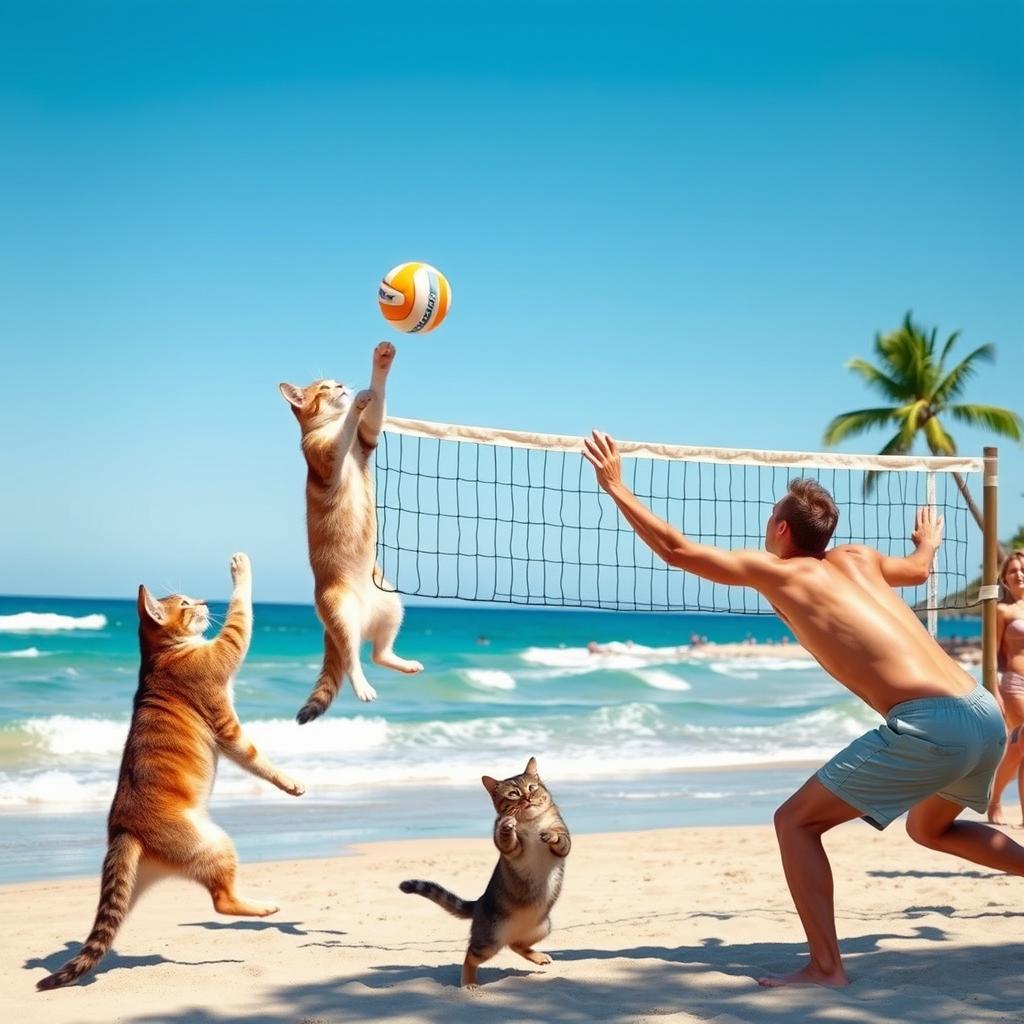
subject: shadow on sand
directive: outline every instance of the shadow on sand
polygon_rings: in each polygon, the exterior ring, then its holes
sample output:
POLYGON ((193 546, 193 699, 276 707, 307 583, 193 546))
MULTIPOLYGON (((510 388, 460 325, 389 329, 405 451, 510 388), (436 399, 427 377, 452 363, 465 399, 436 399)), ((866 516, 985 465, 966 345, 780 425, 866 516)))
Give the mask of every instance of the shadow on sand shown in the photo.
POLYGON ((224 930, 243 931, 265 931, 274 930, 283 934, 304 937, 310 935, 330 935, 343 936, 347 934, 345 931, 318 929, 306 930, 301 927, 302 922, 262 920, 250 920, 219 921, 202 921, 181 923, 178 927, 196 927, 214 931, 224 930))
MULTIPOLYGON (((111 949, 94 969, 76 983, 79 987, 93 984, 99 976, 113 970, 154 966, 160 964, 174 964, 184 966, 195 966, 226 963, 245 963, 243 959, 224 959, 193 961, 172 960, 158 954, 131 956, 123 956, 111 949)), ((80 942, 68 942, 62 950, 56 951, 46 956, 27 959, 23 965, 23 969, 45 968, 48 973, 53 973, 79 952, 84 944, 80 942)))
MULTIPOLYGON (((290 1024, 307 1019, 319 1022, 414 1019, 425 1024, 458 1024, 463 1021, 537 1021, 578 1024, 593 1020, 626 1021, 674 1013, 763 1024, 785 1024, 796 1019, 818 1024, 844 1019, 870 1024, 886 1024, 897 1019, 908 1024, 934 1024, 934 1020, 1017 1021, 1024 995, 1024 978, 1017 949, 982 946, 949 946, 945 930, 920 925, 901 931, 864 935, 840 943, 854 984, 844 991, 810 988, 767 991, 756 986, 758 976, 792 969, 805 960, 803 943, 765 942, 727 944, 713 936, 692 947, 640 946, 620 949, 550 948, 556 962, 543 971, 482 967, 480 973, 482 988, 472 993, 457 989, 459 964, 380 965, 367 972, 336 976, 313 984, 282 985, 267 992, 262 1012, 247 1016, 248 1024, 290 1024), (559 963, 593 964, 596 969, 588 979, 558 976, 559 963), (914 948, 886 949, 883 942, 912 939, 914 948)), ((220 1024, 231 1019, 210 1007, 195 1007, 175 1015, 176 1024, 220 1024)), ((154 1016, 131 1017, 130 1024, 165 1024, 154 1016)))

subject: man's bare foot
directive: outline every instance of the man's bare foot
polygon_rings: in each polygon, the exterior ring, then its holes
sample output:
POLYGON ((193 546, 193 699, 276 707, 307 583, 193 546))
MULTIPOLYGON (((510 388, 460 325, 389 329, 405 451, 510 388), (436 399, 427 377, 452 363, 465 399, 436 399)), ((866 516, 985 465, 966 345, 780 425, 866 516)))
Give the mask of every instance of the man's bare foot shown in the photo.
POLYGON ((1000 825, 1006 825, 1010 823, 1007 820, 1001 803, 995 803, 990 805, 987 811, 987 819, 989 823, 1000 825))
POLYGON ((849 980, 841 966, 831 973, 826 973, 810 964, 805 967, 788 975, 778 976, 770 976, 758 979, 758 983, 761 987, 770 988, 782 987, 792 985, 818 985, 828 987, 844 987, 850 984, 849 980))

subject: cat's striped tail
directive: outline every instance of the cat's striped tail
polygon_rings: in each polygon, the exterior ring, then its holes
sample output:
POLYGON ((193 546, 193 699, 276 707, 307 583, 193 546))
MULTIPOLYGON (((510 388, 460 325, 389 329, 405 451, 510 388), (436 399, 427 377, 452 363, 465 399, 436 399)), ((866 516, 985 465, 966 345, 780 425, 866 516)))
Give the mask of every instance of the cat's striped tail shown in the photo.
POLYGON ((457 918, 467 919, 472 918, 476 906, 477 900, 466 901, 462 899, 432 881, 408 880, 400 883, 399 887, 402 892, 420 895, 430 900, 457 918))
POLYGON ((305 724, 324 714, 339 689, 339 685, 331 685, 330 681, 325 681, 317 684, 305 703, 296 715, 296 719, 299 724, 305 724))
POLYGON ((346 667, 341 664, 334 665, 330 660, 332 655, 329 646, 325 654, 324 667, 306 701, 295 717, 299 724, 304 724, 317 718, 325 712, 339 692, 346 667))
POLYGON ((94 925, 80 952, 56 972, 40 980, 36 987, 40 990, 47 990, 71 984, 95 966, 109 950, 126 915, 134 889, 137 870, 142 850, 141 844, 132 836, 122 833, 111 840, 102 870, 100 898, 94 925))

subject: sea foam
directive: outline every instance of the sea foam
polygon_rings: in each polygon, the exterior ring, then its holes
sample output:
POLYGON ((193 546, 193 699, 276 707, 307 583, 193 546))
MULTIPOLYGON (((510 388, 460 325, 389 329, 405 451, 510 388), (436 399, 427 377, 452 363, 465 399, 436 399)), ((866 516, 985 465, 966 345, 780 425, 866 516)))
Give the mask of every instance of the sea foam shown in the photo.
POLYGON ((25 612, 8 615, 0 615, 0 633, 52 632, 72 630, 99 630, 105 628, 108 620, 105 615, 96 613, 78 617, 52 613, 25 612))
POLYGON ((472 686, 487 690, 513 690, 517 687, 514 677, 505 671, 489 669, 466 669, 463 673, 465 679, 472 686))
POLYGON ((662 690, 680 692, 687 691, 692 688, 686 680, 667 671, 660 669, 641 669, 632 671, 633 676, 653 688, 662 690))
POLYGON ((554 668, 598 671, 607 669, 630 670, 661 664, 676 663, 689 660, 687 647, 647 647, 642 645, 615 642, 602 645, 600 652, 593 652, 586 648, 555 648, 529 647, 520 654, 520 658, 530 664, 554 668))

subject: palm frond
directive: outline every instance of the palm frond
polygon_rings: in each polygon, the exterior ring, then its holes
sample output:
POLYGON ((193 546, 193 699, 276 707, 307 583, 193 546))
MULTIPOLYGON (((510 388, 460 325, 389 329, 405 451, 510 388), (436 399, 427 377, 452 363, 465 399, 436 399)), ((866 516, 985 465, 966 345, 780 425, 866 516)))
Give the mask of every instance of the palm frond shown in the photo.
POLYGON ((901 383, 905 393, 921 397, 928 392, 928 383, 935 373, 932 369, 934 362, 929 340, 909 319, 909 314, 902 327, 877 339, 876 344, 889 371, 889 375, 901 383))
POLYGON ((945 343, 939 361, 940 366, 944 365, 947 357, 962 332, 958 330, 951 334, 945 343))
POLYGON ((945 430, 938 417, 933 415, 924 423, 924 434, 932 454, 942 456, 956 455, 956 446, 954 440, 945 430))
POLYGON ((874 427, 891 422, 897 416, 897 410, 889 407, 850 411, 836 416, 827 426, 824 434, 823 443, 827 446, 833 446, 845 438, 862 433, 874 427))
POLYGON ((991 344, 985 344, 976 349, 961 360, 943 379, 936 387, 932 395, 933 403, 944 406, 951 399, 959 397, 968 380, 973 376, 976 371, 978 362, 982 361, 993 362, 995 357, 995 346, 991 344))
POLYGON ((926 399, 919 399, 910 403, 898 410, 898 417, 901 422, 900 436, 902 440, 903 451, 908 451, 912 448, 914 440, 919 429, 923 426, 930 411, 930 405, 926 399))
POLYGON ((1024 420, 1015 412, 1001 407, 973 404, 959 404, 949 406, 947 410, 954 419, 972 426, 986 428, 997 434, 1019 442, 1024 438, 1024 420))
POLYGON ((903 402, 911 396, 904 383, 887 374, 872 364, 860 358, 853 358, 846 363, 846 368, 860 375, 868 385, 894 401, 903 402))

